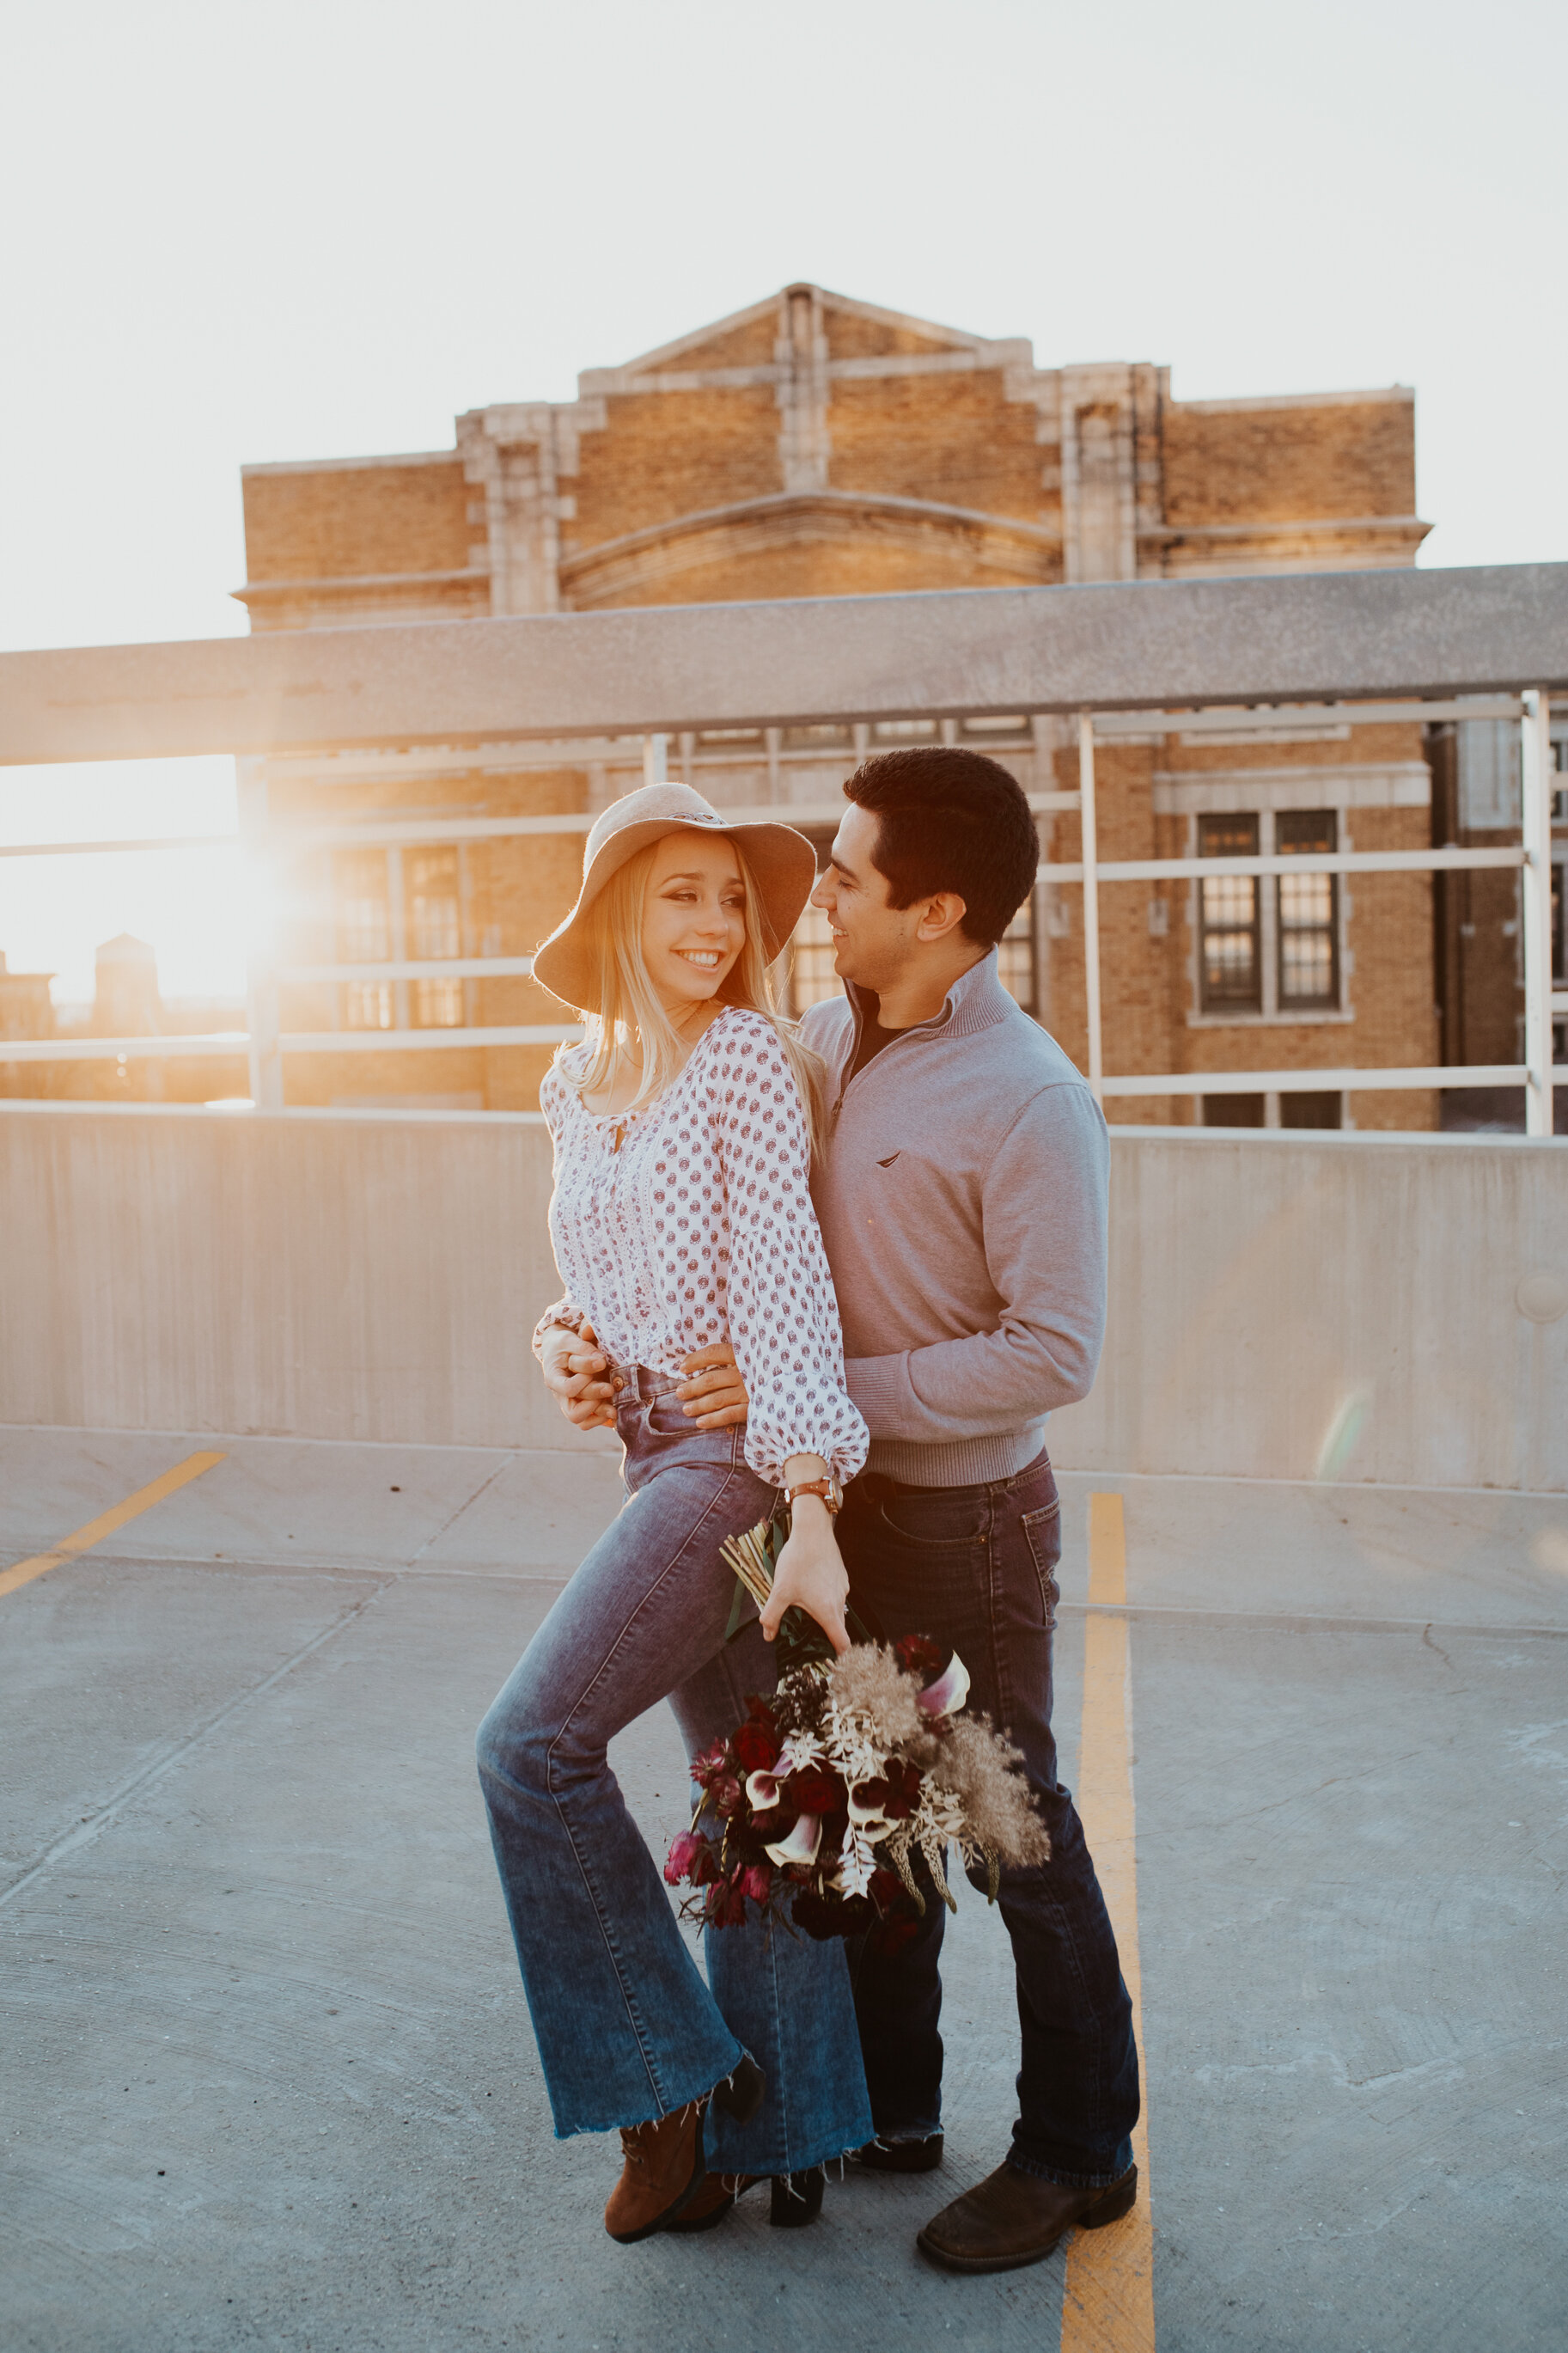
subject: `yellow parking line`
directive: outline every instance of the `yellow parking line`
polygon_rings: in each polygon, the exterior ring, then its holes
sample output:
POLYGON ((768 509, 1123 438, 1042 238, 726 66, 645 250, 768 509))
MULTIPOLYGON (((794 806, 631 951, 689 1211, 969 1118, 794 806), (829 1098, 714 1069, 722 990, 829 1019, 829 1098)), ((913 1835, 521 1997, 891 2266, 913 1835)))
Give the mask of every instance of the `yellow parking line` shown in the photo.
MULTIPOLYGON (((1119 1947, 1141 2054, 1142 2043, 1136 1886, 1135 1818, 1131 1762, 1129 1621, 1124 1615, 1092 1615, 1087 1620, 1078 1802, 1119 1947)), ((1067 2253, 1061 2340, 1062 2353, 1152 2353, 1155 2343, 1147 2116, 1148 2085, 1145 2073, 1143 2112, 1132 2139, 1139 2173, 1139 2200, 1126 2219, 1093 2232, 1078 2231, 1067 2253)), ((1114 1609, 1126 1604, 1126 1543, 1122 1498, 1100 1493, 1089 1497, 1089 1601, 1114 1609)))
POLYGON ((129 1522, 226 1459, 223 1452, 201 1452, 194 1454, 63 1540, 53 1549, 18 1563, 0 1574, 0 1598, 90 1549, 129 1522))

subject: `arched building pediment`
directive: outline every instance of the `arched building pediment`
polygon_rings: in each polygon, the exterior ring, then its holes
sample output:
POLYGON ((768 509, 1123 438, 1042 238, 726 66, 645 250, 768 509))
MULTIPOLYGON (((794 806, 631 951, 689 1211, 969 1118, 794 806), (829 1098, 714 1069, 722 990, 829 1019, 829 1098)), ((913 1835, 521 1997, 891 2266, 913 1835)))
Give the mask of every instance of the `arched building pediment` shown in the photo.
POLYGON ((1049 527, 934 501, 847 491, 820 490, 773 494, 688 514, 584 549, 563 551, 560 569, 563 601, 574 609, 769 596, 859 594, 923 588, 1046 584, 1061 577, 1061 533, 1049 527))

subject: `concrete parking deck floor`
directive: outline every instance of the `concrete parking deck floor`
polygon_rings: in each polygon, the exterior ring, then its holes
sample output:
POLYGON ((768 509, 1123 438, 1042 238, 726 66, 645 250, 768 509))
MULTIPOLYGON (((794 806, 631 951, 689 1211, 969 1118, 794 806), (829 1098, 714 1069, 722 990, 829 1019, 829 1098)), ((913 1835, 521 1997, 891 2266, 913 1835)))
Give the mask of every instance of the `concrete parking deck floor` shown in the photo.
MULTIPOLYGON (((879 2348, 907 2338, 962 2348, 1142 2353, 1152 2338, 1138 2294, 1063 2284, 1072 2259, 977 2281, 932 2273, 912 2250, 918 2221, 1000 2158, 1011 2116, 1016 2026, 1005 1939, 979 1900, 965 1900, 948 1945, 948 2165, 934 2179, 834 2185, 817 2227, 780 2234, 754 2198, 710 2237, 616 2249, 597 2220, 614 2159, 603 2140, 552 2141, 470 1765, 475 1721, 616 1497, 606 1459, 12 1430, 0 1431, 0 1874, 6 2174, 0 2338, 10 2353, 224 2353, 239 2347, 340 2353, 479 2353, 479 2348, 879 2348), (226 1458, 84 1552, 5 1593, 4 1568, 40 1555, 199 1449, 226 1458)), ((1086 1629, 1129 1626, 1155 2334, 1166 2353, 1559 2348, 1565 2340, 1563 1871, 1568 1790, 1568 1498, 1068 1477, 1058 1713, 1066 1776, 1077 1778, 1086 1629), (1085 1537, 1090 1488, 1124 1496, 1128 1611, 1089 1607, 1085 1537)), ((663 1713, 632 1728, 616 1760, 652 1840, 684 1818, 683 1761, 663 1713)))

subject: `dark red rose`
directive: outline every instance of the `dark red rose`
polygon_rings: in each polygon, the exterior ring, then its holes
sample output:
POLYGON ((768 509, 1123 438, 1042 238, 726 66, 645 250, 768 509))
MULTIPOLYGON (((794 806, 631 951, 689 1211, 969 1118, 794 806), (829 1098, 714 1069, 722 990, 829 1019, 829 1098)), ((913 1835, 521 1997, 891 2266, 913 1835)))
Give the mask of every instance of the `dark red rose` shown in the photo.
POLYGON ((742 1774, 771 1770, 781 1754, 782 1741, 771 1725, 752 1718, 740 1726, 733 1737, 732 1745, 736 1764, 742 1774))
POLYGON ((890 1820, 905 1819, 914 1812, 918 1805, 922 1777, 919 1767, 905 1759, 893 1758, 889 1761, 886 1776, 887 1796, 883 1810, 890 1820))
POLYGON ((784 1800, 797 1811, 825 1815, 847 1809, 847 1793, 844 1783, 838 1776, 825 1767, 813 1767, 790 1775, 782 1786, 784 1800))
POLYGON ((870 1901, 879 1913, 886 1914, 906 1893, 902 1883, 896 1873, 884 1867, 878 1867, 872 1873, 868 1891, 870 1901))
POLYGON ((928 1637, 921 1634, 910 1634, 900 1639, 894 1645, 895 1652, 904 1672, 921 1676, 923 1684, 933 1680, 944 1668, 951 1654, 928 1637))

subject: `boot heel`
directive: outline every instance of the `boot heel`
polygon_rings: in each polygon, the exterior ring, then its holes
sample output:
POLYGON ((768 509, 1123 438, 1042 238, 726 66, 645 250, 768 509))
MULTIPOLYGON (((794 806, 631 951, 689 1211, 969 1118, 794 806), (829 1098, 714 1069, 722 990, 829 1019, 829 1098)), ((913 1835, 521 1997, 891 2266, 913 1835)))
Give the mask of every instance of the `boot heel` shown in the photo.
POLYGON ((1136 2201, 1138 2186, 1137 2170, 1135 2165, 1122 2181, 1111 2186, 1100 2200, 1079 2219, 1079 2228, 1091 2230, 1105 2226, 1121 2219, 1131 2211, 1136 2201))
POLYGON ((825 2168, 819 2165, 795 2176, 773 2178, 771 2192, 770 2226, 783 2228, 803 2228, 816 2219, 822 2207, 826 2180, 825 2168))
POLYGON ((766 2076, 749 2053, 742 2052, 742 2057, 730 2075, 715 2084, 711 2095, 712 2103, 742 2126, 750 2122, 760 2108, 766 2088, 766 2076))

